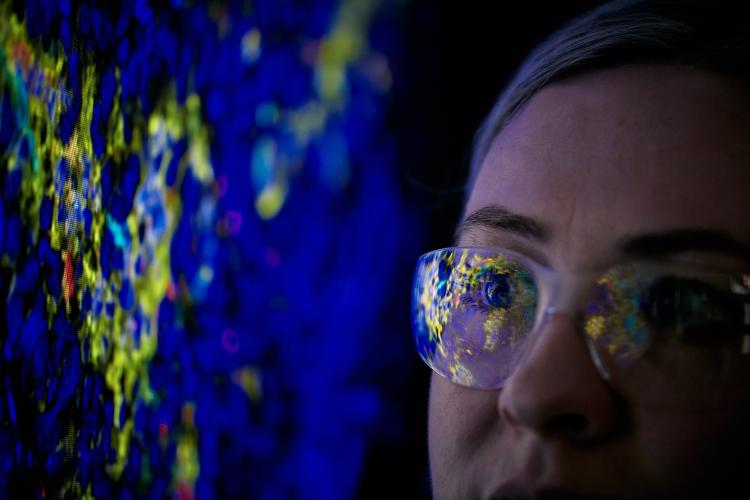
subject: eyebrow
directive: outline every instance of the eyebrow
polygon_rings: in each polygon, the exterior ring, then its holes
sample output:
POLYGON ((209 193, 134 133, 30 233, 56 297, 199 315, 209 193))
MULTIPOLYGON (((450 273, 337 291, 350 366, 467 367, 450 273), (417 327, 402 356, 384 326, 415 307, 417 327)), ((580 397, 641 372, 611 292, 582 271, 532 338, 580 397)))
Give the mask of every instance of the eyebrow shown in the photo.
MULTIPOLYGON (((683 252, 696 251, 706 251, 727 254, 750 262, 750 246, 741 242, 722 230, 683 228, 622 238, 617 245, 623 255, 630 257, 660 257, 683 252)), ((550 231, 541 224, 532 218, 515 213, 500 205, 489 205, 471 213, 457 228, 455 234, 455 241, 458 242, 464 234, 475 229, 486 229, 511 233, 523 238, 544 243, 549 241, 550 231)))
POLYGON ((623 254, 628 256, 657 257, 676 253, 692 251, 705 251, 722 253, 739 257, 750 262, 750 246, 744 244, 722 231, 706 229, 678 229, 657 233, 641 235, 620 240, 619 246, 623 254))
POLYGON ((467 216, 465 220, 457 227, 455 234, 455 241, 458 242, 465 233, 475 229, 481 229, 498 230, 515 234, 526 239, 542 242, 546 242, 549 238, 549 231, 543 226, 532 218, 514 213, 502 206, 498 205, 491 205, 479 209, 467 216))

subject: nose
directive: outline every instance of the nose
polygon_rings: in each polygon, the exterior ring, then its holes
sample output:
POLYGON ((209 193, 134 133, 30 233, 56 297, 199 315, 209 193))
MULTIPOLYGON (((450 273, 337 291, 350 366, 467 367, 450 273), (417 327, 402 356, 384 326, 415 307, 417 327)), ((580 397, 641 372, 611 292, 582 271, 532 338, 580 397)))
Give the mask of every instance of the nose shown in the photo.
POLYGON ((500 392, 498 406, 501 417, 511 425, 525 428, 545 437, 582 443, 595 441, 604 438, 614 430, 618 417, 618 407, 615 395, 596 370, 587 348, 570 317, 563 314, 552 314, 546 318, 520 365, 500 392))

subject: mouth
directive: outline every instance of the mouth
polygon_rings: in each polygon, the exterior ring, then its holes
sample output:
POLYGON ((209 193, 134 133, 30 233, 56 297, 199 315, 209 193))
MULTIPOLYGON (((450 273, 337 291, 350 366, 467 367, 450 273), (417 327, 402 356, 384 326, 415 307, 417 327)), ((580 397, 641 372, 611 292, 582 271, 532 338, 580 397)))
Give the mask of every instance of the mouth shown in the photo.
POLYGON ((569 490, 559 488, 550 488, 546 487, 535 489, 530 489, 519 483, 507 483, 490 495, 489 500, 586 500, 591 498, 569 490))
POLYGON ((590 499, 590 497, 569 491, 561 489, 545 489, 540 491, 536 494, 532 496, 532 498, 542 500, 585 500, 590 499))

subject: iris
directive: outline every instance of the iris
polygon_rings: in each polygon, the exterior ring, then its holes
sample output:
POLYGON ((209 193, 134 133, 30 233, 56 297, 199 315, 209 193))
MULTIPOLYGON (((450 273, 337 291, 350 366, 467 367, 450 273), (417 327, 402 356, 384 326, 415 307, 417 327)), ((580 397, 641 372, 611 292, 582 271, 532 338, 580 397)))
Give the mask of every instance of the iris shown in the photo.
POLYGON ((512 302, 512 299, 510 295, 511 290, 511 286, 507 275, 498 275, 496 274, 484 284, 483 291, 483 299, 487 305, 497 308, 508 308, 512 302))

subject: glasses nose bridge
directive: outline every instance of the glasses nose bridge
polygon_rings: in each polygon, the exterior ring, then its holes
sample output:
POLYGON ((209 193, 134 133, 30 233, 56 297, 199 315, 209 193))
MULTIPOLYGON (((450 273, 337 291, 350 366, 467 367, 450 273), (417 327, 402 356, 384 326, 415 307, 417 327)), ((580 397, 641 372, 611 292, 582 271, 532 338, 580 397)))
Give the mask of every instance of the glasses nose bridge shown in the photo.
POLYGON ((581 328, 586 305, 591 298, 592 288, 598 276, 597 272, 567 272, 551 271, 540 277, 545 291, 540 302, 537 314, 538 318, 536 329, 551 315, 561 314, 567 316, 574 323, 577 328, 581 328))
MULTIPOLYGON (((546 331, 545 325, 555 316, 564 316, 574 326, 579 338, 584 345, 594 366, 605 381, 609 381, 611 377, 610 373, 592 341, 584 332, 585 310, 591 299, 592 291, 599 274, 592 271, 583 273, 579 272, 552 273, 547 278, 548 291, 540 303, 534 328, 535 334, 532 344, 539 340, 538 337, 546 331)), ((555 332, 545 332, 550 335, 555 332)))

